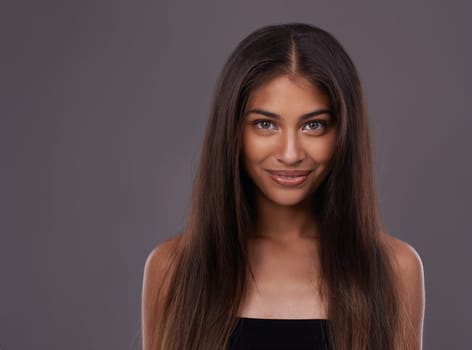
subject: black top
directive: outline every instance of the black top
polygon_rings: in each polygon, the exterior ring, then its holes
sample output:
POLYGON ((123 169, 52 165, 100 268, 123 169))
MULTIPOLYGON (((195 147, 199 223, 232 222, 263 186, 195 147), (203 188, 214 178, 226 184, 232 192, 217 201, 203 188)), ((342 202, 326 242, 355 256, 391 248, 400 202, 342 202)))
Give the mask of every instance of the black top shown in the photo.
POLYGON ((232 334, 230 340, 229 350, 327 350, 327 335, 328 330, 327 326, 328 320, 324 319, 268 319, 239 317, 236 328, 232 334))

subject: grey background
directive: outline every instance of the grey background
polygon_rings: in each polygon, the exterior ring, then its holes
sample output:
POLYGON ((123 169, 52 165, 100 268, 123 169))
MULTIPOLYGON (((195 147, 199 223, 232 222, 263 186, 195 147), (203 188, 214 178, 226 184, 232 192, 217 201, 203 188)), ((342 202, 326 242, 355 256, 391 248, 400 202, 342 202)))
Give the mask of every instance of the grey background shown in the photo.
POLYGON ((358 67, 364 86, 372 124, 377 185, 385 224, 390 233, 412 244, 423 259, 426 283, 425 349, 465 349, 470 342, 471 320, 471 232, 469 223, 472 193, 471 188, 470 134, 472 125, 470 112, 471 90, 470 5, 465 1, 397 1, 388 3, 341 1, 198 1, 2 1, 0 12, 1 58, 0 191, 0 349, 140 349, 140 303, 142 274, 146 256, 157 243, 181 230, 189 204, 190 185, 198 156, 215 79, 230 52, 243 37, 262 25, 292 21, 310 22, 331 32, 343 43, 358 67))

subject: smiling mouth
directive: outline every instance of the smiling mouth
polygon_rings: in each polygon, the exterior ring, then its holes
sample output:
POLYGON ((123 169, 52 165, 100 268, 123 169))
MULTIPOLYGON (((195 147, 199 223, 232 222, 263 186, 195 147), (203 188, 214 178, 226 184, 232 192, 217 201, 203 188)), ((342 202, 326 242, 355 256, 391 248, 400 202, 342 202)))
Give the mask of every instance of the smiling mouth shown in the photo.
POLYGON ((306 171, 301 172, 300 170, 297 174, 297 172, 289 172, 290 173, 295 173, 295 175, 290 175, 290 176, 278 174, 271 171, 268 171, 269 175, 274 182, 280 185, 291 187, 300 185, 304 183, 308 177, 309 172, 311 171, 306 172, 306 171))
POLYGON ((272 170, 266 169, 266 171, 273 175, 285 177, 297 177, 306 176, 314 170, 272 170))

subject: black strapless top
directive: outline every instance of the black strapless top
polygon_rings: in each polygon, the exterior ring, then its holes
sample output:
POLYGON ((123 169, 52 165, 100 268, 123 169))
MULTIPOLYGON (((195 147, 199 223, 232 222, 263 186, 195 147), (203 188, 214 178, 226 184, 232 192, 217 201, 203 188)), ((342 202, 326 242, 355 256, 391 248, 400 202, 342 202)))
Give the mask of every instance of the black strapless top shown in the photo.
POLYGON ((230 344, 228 350, 328 350, 327 341, 328 330, 327 326, 328 320, 324 319, 269 319, 240 317, 236 327, 230 338, 230 344))

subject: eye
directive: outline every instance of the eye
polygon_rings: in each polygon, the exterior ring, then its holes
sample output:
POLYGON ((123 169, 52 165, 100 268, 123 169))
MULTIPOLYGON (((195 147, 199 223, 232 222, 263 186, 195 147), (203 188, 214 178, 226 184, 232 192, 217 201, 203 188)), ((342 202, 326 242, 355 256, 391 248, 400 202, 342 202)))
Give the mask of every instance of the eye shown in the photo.
POLYGON ((270 130, 266 127, 269 125, 273 125, 271 121, 267 120, 257 120, 253 122, 253 125, 260 125, 262 126, 257 128, 261 129, 270 130))
POLYGON ((327 127, 327 122, 323 120, 314 120, 305 124, 305 126, 309 126, 313 127, 308 129, 309 130, 314 130, 316 131, 327 127))

